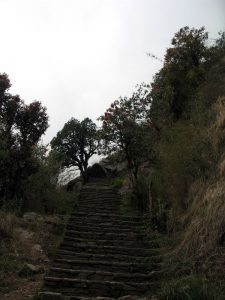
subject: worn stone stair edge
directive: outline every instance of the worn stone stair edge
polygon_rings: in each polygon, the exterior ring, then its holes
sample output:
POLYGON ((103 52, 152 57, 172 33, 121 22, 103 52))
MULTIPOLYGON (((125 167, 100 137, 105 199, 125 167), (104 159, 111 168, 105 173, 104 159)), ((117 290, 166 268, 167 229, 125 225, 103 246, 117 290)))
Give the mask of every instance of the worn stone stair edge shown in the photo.
POLYGON ((116 262, 110 261, 112 262, 101 260, 97 260, 71 259, 60 259, 56 258, 54 261, 55 263, 59 263, 78 264, 86 264, 90 266, 93 265, 101 266, 102 265, 113 267, 118 267, 143 268, 143 270, 145 270, 154 267, 158 267, 162 264, 159 262, 150 262, 146 263, 134 262, 116 262))
MULTIPOLYGON (((135 257, 137 252, 139 255, 141 254, 144 254, 144 256, 149 253, 153 253, 150 251, 157 251, 157 248, 151 249, 144 247, 140 248, 136 247, 130 247, 114 246, 106 245, 108 246, 103 245, 99 246, 100 245, 88 245, 88 248, 93 251, 93 249, 98 250, 103 250, 108 251, 110 250, 114 252, 112 253, 116 253, 116 252, 114 251, 118 251, 117 253, 121 253, 121 252, 126 253, 130 251, 132 252, 135 257)), ((63 249, 67 250, 68 247, 75 249, 75 248, 86 249, 87 245, 83 243, 77 244, 75 244, 68 242, 63 241, 60 246, 59 249, 63 249)))
MULTIPOLYGON (((158 255, 138 256, 133 256, 125 254, 109 253, 105 254, 95 253, 90 253, 82 251, 81 252, 69 250, 65 250, 59 249, 56 255, 56 259, 59 256, 83 257, 87 257, 87 259, 94 258, 98 258, 96 257, 103 258, 109 260, 109 259, 113 261, 114 260, 118 261, 123 260, 141 261, 145 262, 149 260, 160 261, 162 256, 158 255)), ((157 253, 152 253, 155 254, 157 253)))
MULTIPOLYGON (((91 225, 93 226, 88 226, 88 224, 84 225, 83 225, 80 223, 71 223, 66 225, 66 229, 70 230, 70 227, 72 231, 73 230, 77 228, 77 230, 89 232, 95 231, 93 232, 103 232, 101 231, 110 232, 119 232, 119 233, 123 232, 124 234, 128 232, 131 233, 140 233, 140 227, 137 228, 135 227, 133 228, 128 227, 120 228, 122 227, 118 225, 116 226, 111 226, 109 225, 104 228, 101 227, 103 226, 97 226, 91 225), (110 230, 112 231, 109 231, 110 230)), ((144 233, 146 229, 144 226, 141 230, 143 230, 144 233)))
MULTIPOLYGON (((58 274, 59 277, 60 273, 62 274, 62 275, 66 273, 67 275, 71 274, 80 274, 89 276, 93 275, 109 277, 119 277, 123 278, 136 279, 137 277, 140 279, 145 280, 149 280, 158 279, 162 274, 162 272, 160 271, 152 271, 147 274, 135 273, 128 273, 120 272, 116 273, 104 271, 90 271, 92 270, 67 269, 52 267, 51 266, 49 274, 51 274, 51 272, 54 272, 58 274)), ((124 282, 126 282, 125 279, 124 282)))
POLYGON ((127 241, 120 239, 116 240, 110 239, 101 239, 97 240, 88 238, 85 239, 73 237, 71 236, 65 235, 64 238, 64 242, 70 242, 72 247, 73 246, 75 246, 77 242, 78 243, 86 244, 86 246, 93 245, 98 245, 103 246, 108 245, 112 245, 116 246, 119 242, 122 245, 126 245, 131 247, 132 248, 136 246, 137 245, 139 249, 142 244, 145 248, 155 248, 159 247, 158 243, 157 242, 149 241, 144 241, 146 242, 141 241, 125 240, 127 241))
POLYGON ((81 297, 73 296, 69 297, 65 296, 65 298, 61 293, 47 292, 42 292, 40 293, 39 294, 39 299, 42 300, 155 300, 154 296, 146 297, 140 297, 132 296, 130 295, 117 298, 105 297, 81 297))

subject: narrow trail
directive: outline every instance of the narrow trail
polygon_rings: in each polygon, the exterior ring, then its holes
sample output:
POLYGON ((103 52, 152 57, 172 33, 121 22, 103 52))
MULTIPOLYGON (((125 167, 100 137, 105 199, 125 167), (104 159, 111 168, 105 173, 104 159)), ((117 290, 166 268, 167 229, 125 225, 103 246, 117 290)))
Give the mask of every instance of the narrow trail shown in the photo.
POLYGON ((146 237, 144 223, 141 216, 130 216, 122 214, 120 210, 120 197, 117 191, 104 181, 97 181, 99 182, 90 183, 83 187, 80 194, 79 204, 77 210, 71 216, 67 225, 64 238, 56 254, 51 267, 44 281, 43 294, 43 299, 64 299, 68 300, 83 299, 95 299, 98 297, 110 297, 108 299, 113 299, 129 295, 137 295, 139 298, 154 291, 158 284, 154 274, 159 268, 160 263, 158 253, 157 244, 146 237), (61 293, 61 296, 56 294, 51 297, 51 293, 61 293))

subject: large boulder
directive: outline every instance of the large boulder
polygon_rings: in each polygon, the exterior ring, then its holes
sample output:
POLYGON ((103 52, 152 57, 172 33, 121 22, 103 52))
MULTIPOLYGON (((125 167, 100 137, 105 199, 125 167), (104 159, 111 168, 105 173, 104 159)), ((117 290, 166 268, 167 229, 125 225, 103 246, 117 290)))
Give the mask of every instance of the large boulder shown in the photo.
POLYGON ((39 266, 34 265, 32 264, 26 263, 19 272, 18 275, 21 277, 27 277, 38 274, 39 273, 43 272, 43 269, 39 266))
POLYGON ((79 191, 81 189, 82 185, 82 179, 79 175, 79 177, 77 177, 74 179, 68 182, 66 190, 67 188, 67 191, 79 191))
POLYGON ((109 174, 112 176, 116 176, 121 172, 127 169, 127 163, 124 161, 120 162, 116 162, 111 160, 107 158, 103 158, 99 163, 107 172, 109 174))
POLYGON ((88 177, 99 178, 105 178, 109 176, 109 175, 104 167, 98 163, 93 164, 90 168, 89 166, 87 172, 88 177))
POLYGON ((37 217, 38 219, 38 214, 35 212, 27 212, 23 215, 23 219, 28 222, 32 222, 36 221, 37 217))

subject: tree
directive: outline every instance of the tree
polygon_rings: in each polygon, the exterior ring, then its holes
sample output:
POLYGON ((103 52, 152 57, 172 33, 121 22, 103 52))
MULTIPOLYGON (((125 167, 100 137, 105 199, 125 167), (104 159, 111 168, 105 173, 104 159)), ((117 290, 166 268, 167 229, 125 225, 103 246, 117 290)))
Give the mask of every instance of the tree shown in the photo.
POLYGON ((137 179, 139 167, 147 158, 149 154, 149 142, 150 137, 149 133, 150 131, 149 127, 153 127, 151 121, 146 122, 149 111, 148 87, 142 84, 132 96, 131 98, 119 98, 119 100, 114 101, 104 114, 98 119, 103 122, 101 134, 103 141, 102 148, 104 154, 109 154, 119 150, 122 150, 128 165, 129 170, 132 175, 133 181, 137 179))
POLYGON ((10 199, 12 199, 16 196, 21 196, 20 194, 22 190, 22 182, 37 170, 38 164, 33 154, 34 147, 38 142, 48 127, 48 117, 46 112, 46 108, 42 106, 40 102, 35 101, 27 105, 24 102, 18 95, 11 95, 8 91, 11 85, 10 81, 6 73, 0 74, 0 158, 5 160, 0 165, 0 197, 10 199))
POLYGON ((170 120, 175 121, 181 118, 186 119, 190 117, 189 110, 190 112, 191 99, 196 88, 203 82, 205 73, 204 67, 208 54, 206 45, 206 41, 208 37, 208 34, 203 27, 198 29, 186 27, 180 29, 174 36, 172 40, 172 47, 168 48, 166 53, 163 68, 157 73, 151 86, 152 87, 151 94, 152 103, 151 108, 151 118, 157 121, 161 118, 161 122, 170 120))
POLYGON ((59 157, 62 161, 63 166, 67 168, 72 167, 78 167, 85 183, 87 180, 87 172, 88 162, 91 157, 96 154, 99 146, 99 141, 97 129, 96 124, 94 124, 90 118, 86 118, 82 121, 73 118, 64 125, 62 130, 57 133, 56 137, 53 138, 50 144, 52 149, 57 152, 59 157))

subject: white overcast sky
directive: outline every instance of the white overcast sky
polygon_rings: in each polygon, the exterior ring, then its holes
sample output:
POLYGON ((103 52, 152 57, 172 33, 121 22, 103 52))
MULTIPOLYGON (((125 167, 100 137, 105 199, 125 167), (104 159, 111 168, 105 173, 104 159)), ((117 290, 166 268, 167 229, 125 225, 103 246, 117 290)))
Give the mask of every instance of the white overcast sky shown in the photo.
POLYGON ((218 31, 225 29, 225 0, 0 0, 0 20, 1 36, 0 59, 0 73, 6 72, 10 77, 12 85, 11 92, 18 94, 28 103, 35 99, 40 101, 47 107, 50 120, 50 126, 43 141, 48 142, 53 137, 71 117, 82 119, 87 116, 94 120, 105 111, 112 101, 121 96, 130 95, 136 84, 143 82, 150 82, 155 72, 161 67, 161 63, 152 59, 145 54, 150 52, 162 58, 175 32, 185 25, 198 28, 204 25, 210 34, 210 38, 216 38, 218 31))

